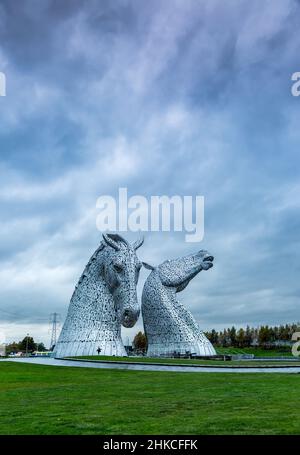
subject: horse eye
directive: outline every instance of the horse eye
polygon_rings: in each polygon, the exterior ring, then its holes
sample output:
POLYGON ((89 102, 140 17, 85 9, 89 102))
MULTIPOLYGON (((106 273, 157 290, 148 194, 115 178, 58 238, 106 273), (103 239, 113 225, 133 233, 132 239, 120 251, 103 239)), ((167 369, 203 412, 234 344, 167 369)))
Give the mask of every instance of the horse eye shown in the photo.
POLYGON ((119 273, 122 272, 123 268, 122 266, 118 264, 114 264, 114 267, 115 271, 119 273))

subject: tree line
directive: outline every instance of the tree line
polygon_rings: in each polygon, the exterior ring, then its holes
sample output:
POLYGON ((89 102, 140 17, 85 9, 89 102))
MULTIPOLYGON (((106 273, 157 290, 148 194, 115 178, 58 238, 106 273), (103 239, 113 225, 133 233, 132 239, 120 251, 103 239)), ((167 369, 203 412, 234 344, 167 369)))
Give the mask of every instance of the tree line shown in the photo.
MULTIPOLYGON (((218 332, 214 329, 208 332, 204 332, 206 336, 214 346, 243 348, 256 346, 268 349, 278 346, 288 345, 292 344, 292 334, 300 330, 300 323, 297 324, 288 324, 271 327, 273 326, 264 325, 255 328, 248 325, 245 329, 241 328, 237 329, 233 326, 218 332)), ((22 341, 10 343, 6 345, 6 353, 17 352, 47 351, 43 343, 36 343, 32 337, 26 336, 22 341)), ((133 341, 133 348, 136 353, 145 353, 147 349, 147 339, 144 333, 140 331, 136 335, 133 341)))
POLYGON ((213 345, 223 347, 241 347, 239 348, 257 346, 267 348, 271 348, 276 346, 292 344, 291 337, 299 328, 299 323, 297 324, 288 324, 271 327, 273 326, 264 325, 255 328, 248 326, 244 330, 244 328, 237 329, 233 326, 224 330, 219 332, 214 329, 204 333, 213 345))
POLYGON ((46 349, 43 343, 36 343, 33 338, 34 337, 26 336, 24 339, 18 342, 13 342, 11 343, 6 345, 6 351, 8 354, 11 353, 23 352, 24 353, 30 353, 34 351, 42 351, 42 352, 46 351, 46 349))
MULTIPOLYGON (((255 328, 248 325, 245 329, 241 328, 238 329, 234 326, 231 327, 218 332, 214 329, 204 333, 214 346, 218 347, 235 347, 239 348, 256 347, 260 347, 266 349, 271 349, 276 347, 289 346, 293 343, 292 338, 293 333, 300 331, 300 323, 296 324, 288 324, 276 326, 263 325, 255 328)), ((133 341, 133 350, 137 353, 145 353, 147 349, 147 339, 144 333, 140 331, 136 335, 133 341)))

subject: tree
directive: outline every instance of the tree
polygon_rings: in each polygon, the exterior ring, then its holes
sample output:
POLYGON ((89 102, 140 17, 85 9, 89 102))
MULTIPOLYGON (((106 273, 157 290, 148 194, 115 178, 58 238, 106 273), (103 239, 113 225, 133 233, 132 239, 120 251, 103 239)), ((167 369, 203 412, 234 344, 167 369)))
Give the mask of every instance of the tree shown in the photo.
POLYGON ((253 340, 252 337, 251 329, 250 329, 249 325, 247 325, 246 330, 244 336, 244 346, 249 347, 251 346, 253 340))
POLYGON ((223 332, 220 332, 219 338, 219 342, 222 347, 226 347, 230 346, 230 339, 228 331, 225 328, 223 332))
POLYGON ((218 344, 219 338, 218 332, 214 329, 213 328, 211 332, 205 332, 206 337, 207 337, 212 344, 218 344))
POLYGON ((18 343, 14 341, 14 342, 11 343, 6 345, 6 353, 8 354, 12 353, 16 353, 16 352, 20 351, 20 343, 18 343))
POLYGON ((244 347, 245 343, 245 332, 243 328, 240 328, 237 333, 236 340, 239 347, 244 347))
POLYGON ((43 352, 47 350, 42 342, 40 343, 38 343, 36 348, 37 350, 38 351, 43 352))
POLYGON ((283 325, 280 325, 279 330, 279 332, 278 337, 279 335, 279 340, 284 341, 285 339, 285 329, 283 325))
POLYGON ((140 331, 135 336, 133 341, 133 345, 134 349, 138 352, 145 353, 147 349, 147 340, 145 334, 140 331))
POLYGON ((237 342, 236 334, 236 330, 234 326, 233 325, 231 329, 228 329, 230 341, 230 345, 232 346, 236 346, 237 342))
POLYGON ((33 338, 29 336, 27 336, 20 342, 19 346, 21 351, 28 352, 32 352, 36 350, 36 343, 35 343, 33 338))
POLYGON ((271 343, 275 343, 274 342, 276 339, 276 332, 273 327, 270 327, 269 330, 269 340, 271 343))
POLYGON ((268 344, 271 340, 271 331, 268 325, 264 326, 261 326, 259 330, 258 337, 259 345, 264 346, 268 344))

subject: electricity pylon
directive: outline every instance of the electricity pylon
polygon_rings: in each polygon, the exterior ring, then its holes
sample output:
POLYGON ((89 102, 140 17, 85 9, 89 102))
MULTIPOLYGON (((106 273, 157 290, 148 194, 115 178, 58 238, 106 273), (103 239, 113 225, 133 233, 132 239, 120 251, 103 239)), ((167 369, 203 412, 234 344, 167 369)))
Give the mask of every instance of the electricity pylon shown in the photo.
POLYGON ((55 312, 50 315, 50 323, 52 326, 51 335, 50 350, 53 350, 57 342, 57 327, 58 329, 60 315, 57 313, 55 312))

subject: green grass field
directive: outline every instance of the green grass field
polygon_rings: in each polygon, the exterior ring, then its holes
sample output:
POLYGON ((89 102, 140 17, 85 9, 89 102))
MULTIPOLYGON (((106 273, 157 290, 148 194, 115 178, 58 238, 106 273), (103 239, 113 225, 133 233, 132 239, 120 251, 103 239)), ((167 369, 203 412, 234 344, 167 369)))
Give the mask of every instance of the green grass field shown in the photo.
POLYGON ((300 376, 285 374, 234 374, 154 372, 111 370, 34 365, 0 361, 0 434, 171 434, 300 434, 300 376))
POLYGON ((259 347, 239 348, 229 348, 217 347, 216 350, 218 354, 253 354, 257 357, 279 357, 281 356, 286 357, 290 357, 294 356, 292 354, 291 347, 287 347, 284 349, 280 348, 274 349, 264 349, 259 347))
POLYGON ((180 364, 189 365, 208 366, 237 367, 241 366, 245 367, 266 366, 300 366, 300 361, 293 361, 293 362, 281 360, 279 361, 272 360, 262 361, 257 361, 253 360, 249 361, 236 360, 230 361, 216 360, 190 359, 162 358, 134 357, 122 357, 100 356, 77 356, 70 359, 89 360, 89 361, 122 362, 138 363, 173 364, 180 364))
MULTIPOLYGON (((191 359, 159 358, 137 357, 122 357, 100 356, 79 356, 74 358, 101 361, 117 361, 132 362, 155 363, 180 364, 189 364, 223 366, 231 366, 235 367, 242 366, 262 366, 266 365, 270 366, 274 365, 279 366, 286 366, 291 365, 296 366, 300 366, 300 359, 292 363, 290 361, 280 360, 267 360, 267 362, 251 360, 251 362, 243 360, 235 360, 231 361, 215 360, 191 359)), ((288 348, 284 350, 280 349, 267 350, 260 348, 252 348, 245 348, 241 349, 237 348, 217 348, 217 353, 221 355, 229 354, 253 354, 257 357, 287 357, 293 359, 292 350, 288 348)))

